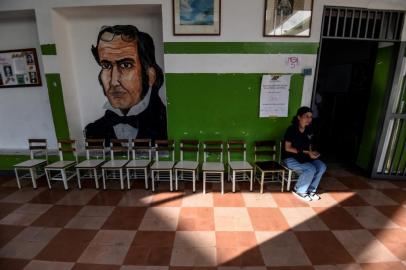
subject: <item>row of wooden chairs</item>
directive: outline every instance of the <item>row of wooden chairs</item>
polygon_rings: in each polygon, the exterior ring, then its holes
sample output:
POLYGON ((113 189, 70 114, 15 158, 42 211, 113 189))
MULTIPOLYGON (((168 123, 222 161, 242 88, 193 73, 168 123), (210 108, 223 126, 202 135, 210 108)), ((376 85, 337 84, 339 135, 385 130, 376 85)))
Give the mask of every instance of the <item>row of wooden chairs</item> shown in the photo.
POLYGON ((253 165, 247 161, 247 146, 244 140, 214 141, 179 140, 179 161, 175 162, 175 142, 171 140, 156 140, 153 146, 151 139, 136 139, 130 140, 112 139, 108 148, 103 139, 86 139, 85 143, 86 157, 85 161, 79 162, 75 140, 58 140, 59 156, 59 161, 48 164, 47 143, 45 139, 29 139, 30 160, 14 165, 18 187, 21 188, 20 179, 28 177, 32 180, 33 187, 37 188, 36 180, 45 174, 50 189, 52 181, 62 181, 65 189, 68 189, 68 181, 76 176, 79 189, 83 178, 94 179, 96 188, 99 188, 99 179, 103 180, 103 189, 106 189, 106 180, 119 180, 121 189, 124 189, 124 183, 126 179, 127 189, 131 187, 130 180, 144 179, 145 189, 149 189, 149 179, 151 179, 152 191, 154 191, 156 182, 168 181, 170 190, 178 190, 178 181, 191 181, 195 192, 200 169, 202 170, 203 182, 203 193, 206 193, 206 182, 216 182, 221 184, 221 192, 224 193, 224 180, 226 167, 228 171, 228 180, 232 182, 232 191, 235 192, 237 181, 248 181, 252 192, 254 179, 260 183, 260 192, 263 192, 264 184, 270 182, 281 182, 281 191, 283 191, 285 182, 289 191, 291 181, 295 180, 293 172, 276 161, 277 151, 277 143, 271 140, 254 142, 254 160, 253 165), (224 164, 224 155, 225 149, 227 154, 226 166, 224 164), (201 151, 203 156, 203 162, 198 162, 201 151), (20 175, 20 171, 28 171, 30 174, 20 175), (39 154, 44 158, 36 158, 39 154), (111 154, 108 159, 106 153, 111 154))

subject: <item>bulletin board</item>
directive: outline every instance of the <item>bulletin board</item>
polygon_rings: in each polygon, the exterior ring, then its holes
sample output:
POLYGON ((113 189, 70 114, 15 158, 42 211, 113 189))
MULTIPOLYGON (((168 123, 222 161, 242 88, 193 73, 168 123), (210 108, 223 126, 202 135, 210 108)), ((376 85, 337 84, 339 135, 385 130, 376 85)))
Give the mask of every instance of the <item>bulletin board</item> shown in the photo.
POLYGON ((42 85, 39 67, 35 48, 30 48, 26 49, 18 49, 14 50, 0 51, 0 88, 25 87, 33 87, 42 85))

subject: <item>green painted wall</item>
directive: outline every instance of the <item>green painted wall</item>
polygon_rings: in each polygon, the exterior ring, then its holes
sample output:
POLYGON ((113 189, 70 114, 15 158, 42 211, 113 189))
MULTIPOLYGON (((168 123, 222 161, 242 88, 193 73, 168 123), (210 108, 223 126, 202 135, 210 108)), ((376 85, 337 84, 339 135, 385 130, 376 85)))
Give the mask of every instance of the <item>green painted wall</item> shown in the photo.
POLYGON ((176 140, 183 139, 195 139, 204 140, 219 139, 223 140, 232 139, 245 139, 248 144, 248 159, 251 160, 252 143, 256 140, 269 139, 280 140, 294 115, 299 107, 301 102, 304 77, 299 74, 293 74, 291 81, 289 108, 289 118, 259 118, 260 88, 262 74, 167 74, 166 78, 168 123, 168 136, 176 140))
POLYGON ((381 124, 381 117, 384 112, 384 105, 385 98, 391 77, 392 74, 390 74, 394 51, 394 46, 388 46, 390 47, 379 48, 377 52, 376 62, 371 87, 371 94, 368 106, 366 120, 364 125, 362 138, 361 140, 360 147, 356 164, 363 169, 368 170, 375 155, 374 151, 376 142, 379 138, 377 132, 381 124))

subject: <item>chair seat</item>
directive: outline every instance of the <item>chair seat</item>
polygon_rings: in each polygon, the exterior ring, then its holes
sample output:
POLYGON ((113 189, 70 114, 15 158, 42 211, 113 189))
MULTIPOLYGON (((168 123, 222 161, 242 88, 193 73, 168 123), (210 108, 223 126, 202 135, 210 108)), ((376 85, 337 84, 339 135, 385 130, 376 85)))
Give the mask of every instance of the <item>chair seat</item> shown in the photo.
POLYGON ((146 160, 131 160, 130 162, 126 164, 126 168, 144 168, 148 166, 151 162, 152 161, 146 160))
POLYGON ((277 171, 281 171, 286 169, 277 162, 275 161, 258 161, 254 163, 260 170, 265 171, 270 171, 268 172, 277 171))
POLYGON ((23 162, 19 163, 15 165, 14 166, 14 167, 19 168, 32 168, 43 164, 47 162, 47 160, 41 159, 31 159, 23 162))
POLYGON ((230 161, 228 164, 232 170, 252 170, 253 168, 251 164, 246 161, 230 161))
POLYGON ((124 167, 129 161, 127 160, 112 160, 108 161, 101 166, 102 169, 119 169, 124 167))
POLYGON ((151 170, 168 170, 173 169, 174 165, 174 162, 172 161, 155 161, 151 167, 151 170))
POLYGON ((104 160, 87 160, 83 161, 74 167, 81 169, 90 169, 99 167, 99 166, 105 162, 104 160))
POLYGON ((219 172, 223 172, 224 170, 224 164, 221 162, 204 162, 202 166, 202 170, 205 171, 219 172))
POLYGON ((196 170, 199 164, 197 161, 179 161, 175 166, 174 168, 177 169, 194 170, 196 170))
POLYGON ((45 168, 50 169, 63 169, 71 166, 75 164, 77 162, 73 161, 69 161, 66 160, 62 161, 58 161, 53 163, 46 166, 45 168))

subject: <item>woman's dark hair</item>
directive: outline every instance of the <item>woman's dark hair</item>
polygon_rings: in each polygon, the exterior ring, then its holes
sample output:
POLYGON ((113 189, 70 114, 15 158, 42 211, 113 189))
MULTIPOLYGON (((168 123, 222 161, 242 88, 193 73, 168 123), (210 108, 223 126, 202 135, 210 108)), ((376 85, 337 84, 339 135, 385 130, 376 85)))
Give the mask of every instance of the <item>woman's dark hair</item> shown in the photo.
MULTIPOLYGON (((136 26, 130 25, 117 25, 113 26, 103 26, 98 35, 97 42, 96 46, 92 46, 91 50, 94 57, 98 64, 100 64, 100 60, 98 50, 99 43, 102 36, 105 32, 109 32, 115 35, 121 35, 123 34, 127 36, 129 35, 137 42, 138 54, 141 64, 142 88, 143 86, 142 97, 144 97, 149 87, 149 83, 147 70, 151 67, 155 69, 156 77, 155 82, 152 87, 152 94, 156 94, 163 84, 164 78, 163 72, 156 62, 155 55, 155 47, 152 39, 150 35, 144 32, 139 31, 136 26)), ((100 76, 99 76, 99 80, 101 83, 100 76)))
POLYGON ((298 116, 299 117, 309 112, 311 112, 312 114, 312 112, 311 108, 304 106, 298 109, 296 114, 293 118, 291 123, 295 126, 298 126, 299 122, 298 116))

